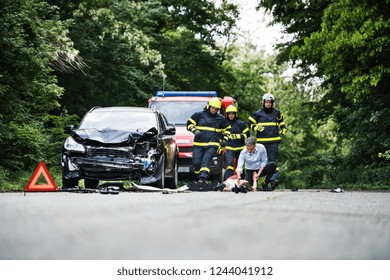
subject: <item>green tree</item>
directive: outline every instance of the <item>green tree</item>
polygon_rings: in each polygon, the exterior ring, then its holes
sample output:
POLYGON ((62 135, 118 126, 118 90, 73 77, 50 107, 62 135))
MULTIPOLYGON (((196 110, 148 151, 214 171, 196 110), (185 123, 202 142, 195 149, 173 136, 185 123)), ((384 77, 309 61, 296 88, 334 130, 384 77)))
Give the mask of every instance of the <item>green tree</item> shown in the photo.
POLYGON ((58 73, 60 85, 66 88, 60 103, 70 112, 81 116, 93 106, 136 105, 146 104, 149 89, 158 85, 162 80, 164 66, 161 62, 161 55, 150 46, 150 38, 135 23, 135 17, 142 7, 134 1, 87 1, 75 7, 70 3, 65 3, 74 9, 71 15, 74 23, 70 31, 70 35, 87 66, 81 71, 74 71, 70 73, 58 73))
POLYGON ((330 167, 329 156, 329 150, 335 140, 327 131, 331 124, 319 124, 312 115, 312 107, 310 94, 304 90, 302 86, 295 85, 287 73, 291 71, 286 64, 278 65, 275 56, 267 56, 253 44, 249 43, 242 45, 232 45, 228 50, 228 58, 225 62, 224 66, 230 77, 222 82, 223 89, 238 100, 239 106, 239 117, 246 122, 249 115, 261 108, 263 94, 270 91, 276 98, 276 106, 283 113, 289 132, 284 136, 280 146, 280 150, 278 162, 281 173, 281 182, 283 187, 310 187, 321 184, 327 177, 327 171, 330 167))
POLYGON ((258 110, 261 106, 263 94, 267 92, 269 83, 269 76, 276 70, 275 67, 277 67, 272 58, 266 57, 264 51, 259 50, 255 45, 249 43, 242 45, 232 44, 228 50, 226 58, 224 62, 225 71, 229 74, 222 81, 221 86, 224 92, 238 100, 239 109, 241 118, 246 121, 250 114, 258 110))
POLYGON ((281 46, 282 52, 280 59, 293 61, 301 70, 298 76, 301 82, 316 78, 321 79, 319 96, 315 96, 313 115, 320 120, 329 120, 333 121, 337 139, 334 149, 334 155, 333 162, 338 172, 333 172, 333 178, 340 182, 388 182, 388 177, 382 175, 389 172, 383 171, 381 165, 388 166, 385 161, 377 156, 379 152, 389 150, 390 142, 390 110, 390 99, 388 94, 390 69, 389 60, 389 44, 390 40, 389 31, 390 24, 389 17, 389 1, 353 1, 349 0, 331 1, 302 1, 290 0, 284 1, 262 0, 259 5, 272 11, 275 21, 284 24, 287 32, 294 35, 293 40, 281 46), (365 174, 374 173, 367 170, 376 170, 377 176, 368 175, 363 177, 357 173, 365 174))
POLYGON ((61 104, 70 112, 82 115, 93 106, 124 105, 146 106, 146 101, 152 92, 163 88, 172 90, 177 89, 183 90, 210 89, 219 90, 217 81, 221 79, 223 55, 215 44, 216 34, 224 35, 232 28, 236 14, 235 7, 222 0, 220 8, 216 8, 213 1, 128 1, 108 0, 106 1, 83 1, 77 4, 62 1, 58 4, 64 7, 63 19, 73 19, 74 24, 71 29, 71 37, 88 67, 81 71, 69 73, 59 73, 60 85, 65 88, 61 104))
POLYGON ((57 81, 53 68, 78 68, 80 65, 76 58, 78 53, 73 49, 67 33, 66 24, 59 20, 57 9, 40 0, 24 1, 3 0, 0 5, 0 108, 0 173, 11 178, 18 175, 18 171, 29 170, 37 165, 38 160, 45 160, 48 165, 58 163, 58 156, 54 158, 52 151, 48 147, 52 140, 50 131, 54 128, 47 122, 53 111, 59 107, 58 99, 64 90, 57 85, 57 81))
POLYGON ((231 31, 238 16, 237 7, 225 0, 220 2, 219 6, 215 5, 215 1, 199 1, 183 0, 177 1, 167 0, 162 2, 169 16, 165 18, 164 24, 154 31, 155 45, 162 55, 163 60, 167 77, 167 81, 166 88, 178 90, 215 90, 221 95, 227 94, 220 85, 220 81, 226 78, 228 74, 224 70, 223 63, 226 59, 224 51, 216 42, 217 38, 222 36, 232 38, 231 31))

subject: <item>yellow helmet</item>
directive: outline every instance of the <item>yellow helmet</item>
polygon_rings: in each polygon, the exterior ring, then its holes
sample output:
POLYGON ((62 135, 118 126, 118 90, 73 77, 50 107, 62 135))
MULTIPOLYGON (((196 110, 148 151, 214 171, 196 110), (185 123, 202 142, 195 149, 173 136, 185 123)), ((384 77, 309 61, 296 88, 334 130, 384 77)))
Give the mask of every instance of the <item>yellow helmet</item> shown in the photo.
POLYGON ((227 117, 228 113, 235 113, 237 117, 237 111, 238 113, 237 107, 234 106, 234 105, 230 105, 226 108, 225 113, 227 117))
POLYGON ((221 107, 221 102, 219 98, 217 97, 215 97, 209 100, 207 108, 210 108, 210 106, 220 109, 221 107))
POLYGON ((226 109, 226 113, 228 113, 232 112, 237 113, 237 108, 233 105, 229 105, 226 109))

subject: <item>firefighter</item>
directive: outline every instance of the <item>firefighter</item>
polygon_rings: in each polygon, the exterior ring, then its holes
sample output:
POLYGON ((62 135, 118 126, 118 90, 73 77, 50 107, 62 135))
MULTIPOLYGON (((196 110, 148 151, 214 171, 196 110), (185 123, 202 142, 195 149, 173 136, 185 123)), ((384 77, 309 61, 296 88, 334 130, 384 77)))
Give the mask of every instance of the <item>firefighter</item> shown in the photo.
POLYGON ((213 158, 221 147, 225 147, 230 133, 230 125, 224 116, 218 113, 218 111, 221 107, 221 102, 219 98, 215 97, 215 98, 210 99, 206 107, 203 111, 194 113, 187 121, 187 130, 195 134, 193 146, 193 158, 192 158, 195 174, 199 174, 199 179, 198 183, 206 183, 210 175, 210 168, 213 158))
MULTIPOLYGON (((278 146, 281 140, 281 135, 284 135, 287 131, 283 116, 279 110, 275 108, 275 100, 274 96, 270 93, 265 93, 262 98, 262 103, 263 107, 254 113, 249 117, 248 124, 249 128, 256 133, 257 143, 262 143, 265 147, 267 152, 268 162, 277 162, 278 152, 278 146)), ((272 188, 274 189, 279 185, 278 178, 279 174, 277 170, 273 176, 272 175, 271 182, 272 188)))
POLYGON ((228 165, 225 173, 224 180, 234 175, 234 171, 236 166, 237 161, 241 151, 245 148, 245 139, 250 136, 250 132, 245 122, 238 118, 238 112, 237 108, 233 105, 229 105, 226 109, 225 114, 229 124, 231 126, 229 139, 226 148, 226 156, 228 165))

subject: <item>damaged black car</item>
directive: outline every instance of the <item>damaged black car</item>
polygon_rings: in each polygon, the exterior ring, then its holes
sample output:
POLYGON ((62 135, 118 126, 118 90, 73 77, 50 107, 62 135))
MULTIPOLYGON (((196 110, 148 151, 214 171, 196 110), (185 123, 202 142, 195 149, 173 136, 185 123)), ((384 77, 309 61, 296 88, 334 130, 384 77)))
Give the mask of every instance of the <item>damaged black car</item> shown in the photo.
POLYGON ((178 180, 177 165, 178 149, 174 139, 175 127, 169 124, 163 114, 153 109, 137 107, 94 107, 84 116, 77 128, 71 125, 65 127, 64 131, 71 135, 65 140, 62 150, 61 158, 62 174, 62 189, 77 187, 80 179, 84 179, 84 187, 89 188, 97 188, 100 181, 111 181, 136 180, 141 184, 164 188, 176 188, 178 180))

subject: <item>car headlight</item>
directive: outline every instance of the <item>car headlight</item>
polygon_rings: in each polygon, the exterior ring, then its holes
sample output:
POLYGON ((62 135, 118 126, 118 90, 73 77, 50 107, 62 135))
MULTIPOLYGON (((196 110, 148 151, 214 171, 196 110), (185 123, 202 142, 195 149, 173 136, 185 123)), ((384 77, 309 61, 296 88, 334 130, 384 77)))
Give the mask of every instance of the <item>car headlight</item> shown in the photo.
POLYGON ((67 138, 64 144, 64 148, 69 151, 76 152, 85 153, 86 150, 85 149, 83 145, 78 143, 71 137, 67 138))

